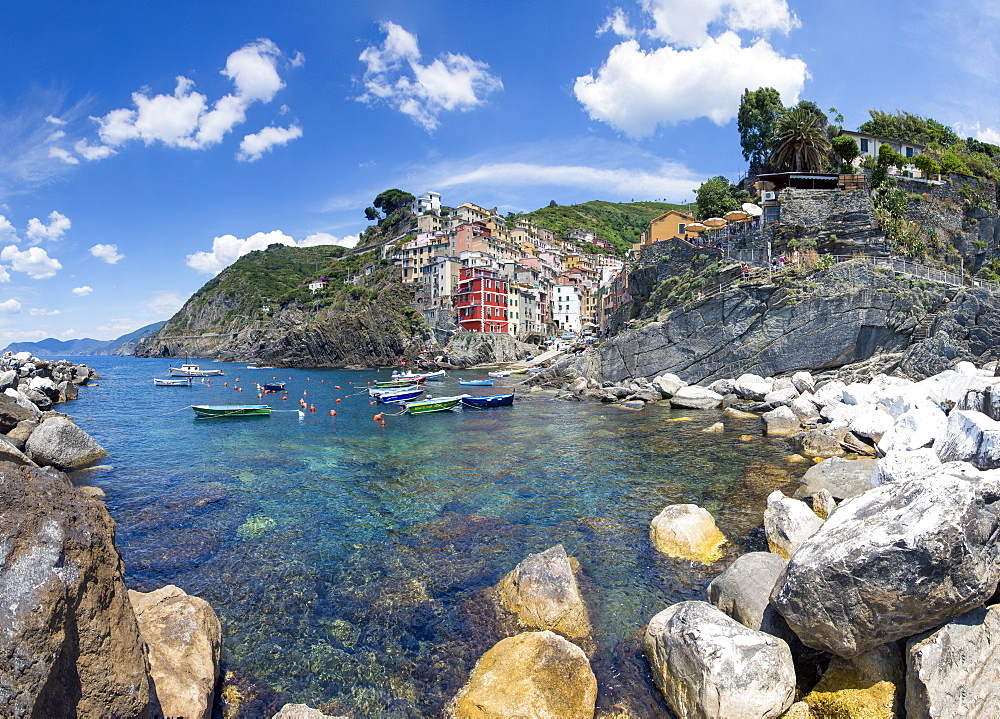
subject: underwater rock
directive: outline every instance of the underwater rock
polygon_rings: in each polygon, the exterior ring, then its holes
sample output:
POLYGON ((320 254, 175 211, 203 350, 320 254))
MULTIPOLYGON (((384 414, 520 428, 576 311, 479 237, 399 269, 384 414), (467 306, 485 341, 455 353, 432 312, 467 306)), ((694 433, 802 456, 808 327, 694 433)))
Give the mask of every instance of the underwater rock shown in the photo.
POLYGON ((699 562, 703 564, 711 564, 721 556, 720 546, 726 542, 726 538, 717 527, 714 519, 708 511, 693 504, 668 505, 652 521, 650 527, 650 539, 657 550, 669 556, 699 562))

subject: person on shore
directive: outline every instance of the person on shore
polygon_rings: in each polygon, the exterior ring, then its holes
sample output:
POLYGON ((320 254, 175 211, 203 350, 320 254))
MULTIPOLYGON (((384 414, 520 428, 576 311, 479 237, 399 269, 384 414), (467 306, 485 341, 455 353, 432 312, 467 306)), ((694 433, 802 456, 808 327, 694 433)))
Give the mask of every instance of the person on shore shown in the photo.
POLYGON ((748 263, 743 263, 742 267, 743 279, 744 282, 748 282, 750 277, 750 267, 748 263))

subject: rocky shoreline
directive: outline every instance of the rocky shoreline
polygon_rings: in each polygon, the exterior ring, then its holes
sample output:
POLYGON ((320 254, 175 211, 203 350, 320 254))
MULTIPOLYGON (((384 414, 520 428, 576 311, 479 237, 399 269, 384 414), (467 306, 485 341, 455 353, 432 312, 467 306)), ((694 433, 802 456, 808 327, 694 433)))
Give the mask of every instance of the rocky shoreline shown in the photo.
MULTIPOLYGON (((733 417, 760 416, 763 435, 788 437, 801 462, 813 461, 792 498, 774 490, 760 509, 769 551, 742 554, 707 586, 705 601, 682 601, 653 616, 643 632, 642 647, 656 685, 672 711, 679 717, 963 717, 1000 715, 1000 649, 996 639, 1000 620, 1000 546, 1000 368, 960 362, 954 368, 919 381, 877 374, 868 382, 843 382, 829 376, 818 380, 806 371, 776 379, 747 374, 701 387, 688 385, 673 374, 604 388, 583 377, 555 379, 563 398, 591 398, 635 410, 660 401, 685 410, 718 409, 733 417)), ((524 560, 497 589, 502 605, 515 613, 524 632, 501 641, 483 656, 450 708, 451 716, 595 716, 595 677, 586 664, 588 610, 576 588, 578 568, 559 546, 524 560), (571 629, 558 623, 576 616, 571 629), (511 600, 511 586, 521 593, 511 600)), ((711 565, 727 541, 708 512, 695 505, 669 505, 650 524, 650 541, 663 555, 711 565)), ((552 374, 531 380, 537 386, 555 382, 552 374)))
MULTIPOLYGON (((1000 368, 963 363, 920 381, 878 374, 867 381, 842 381, 832 372, 769 378, 746 374, 698 387, 669 374, 609 386, 550 370, 527 381, 532 390, 614 404, 626 412, 659 403, 693 412, 722 409, 724 418, 704 430, 726 433, 726 419, 760 418, 760 433, 739 438, 783 437, 805 471, 793 492, 773 491, 760 502, 759 517, 770 550, 740 555, 706 587, 705 601, 679 601, 635 628, 656 689, 672 712, 683 717, 936 717, 1000 715, 999 643, 1000 582, 1000 368)), ((0 670, 0 713, 12 716, 210 717, 219 685, 221 627, 209 604, 170 585, 145 594, 126 590, 112 521, 99 497, 80 491, 65 473, 98 462, 107 452, 51 405, 76 398, 76 388, 97 377, 87 366, 5 354, 0 360, 1 500, 5 509, 0 546, 7 547, 0 577, 9 598, 0 625, 6 633, 0 670)), ((595 609, 588 601, 586 569, 558 545, 524 559, 487 593, 503 638, 483 654, 444 712, 451 717, 637 717, 625 704, 597 712, 595 609)), ((705 508, 683 504, 666 506, 649 524, 650 544, 664 555, 711 569, 729 543, 705 508)), ((321 719, 326 715, 302 705, 286 705, 274 717, 321 719)))

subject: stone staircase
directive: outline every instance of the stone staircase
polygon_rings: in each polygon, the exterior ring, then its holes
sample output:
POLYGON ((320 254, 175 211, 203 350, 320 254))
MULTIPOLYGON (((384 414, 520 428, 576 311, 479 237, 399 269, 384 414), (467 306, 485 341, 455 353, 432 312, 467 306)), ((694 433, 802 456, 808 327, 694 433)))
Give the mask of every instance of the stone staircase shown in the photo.
POLYGON ((911 344, 915 344, 926 339, 929 335, 930 331, 935 319, 951 300, 946 299, 933 310, 927 313, 920 321, 914 329, 911 335, 911 344))

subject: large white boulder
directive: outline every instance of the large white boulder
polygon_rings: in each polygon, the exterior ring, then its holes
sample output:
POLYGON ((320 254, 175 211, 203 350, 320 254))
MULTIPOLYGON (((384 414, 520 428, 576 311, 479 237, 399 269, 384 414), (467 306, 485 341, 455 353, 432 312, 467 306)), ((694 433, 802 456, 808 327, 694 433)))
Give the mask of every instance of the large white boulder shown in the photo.
POLYGON ((670 398, 681 388, 688 385, 688 383, 680 379, 677 375, 669 373, 665 373, 654 378, 651 382, 652 387, 659 391, 663 398, 670 398))
POLYGON ((788 406, 780 406, 762 415, 762 419, 764 424, 764 434, 770 436, 788 436, 796 433, 801 430, 801 424, 799 419, 793 411, 788 406))
POLYGON ((799 392, 793 387, 772 390, 764 397, 764 401, 774 406, 784 405, 788 405, 799 396, 799 392))
POLYGON ((643 637, 643 651, 649 663, 654 680, 670 707, 679 717, 692 718, 729 717, 744 719, 779 717, 793 702, 795 690, 795 673, 791 653, 786 642, 771 635, 747 628, 706 602, 687 601, 671 606, 652 618, 643 637))
POLYGON ((814 535, 802 543, 789 561, 772 595, 772 603, 805 645, 845 657, 854 656, 883 644, 933 629, 980 605, 995 593, 1000 575, 1000 549, 994 539, 1000 530, 1000 521, 988 502, 997 501, 1000 484, 986 488, 959 467, 947 466, 918 479, 884 484, 840 504, 814 535))
POLYGON ((942 464, 936 452, 930 448, 924 448, 911 451, 899 450, 893 450, 877 461, 876 466, 871 478, 871 485, 875 487, 891 482, 904 481, 921 477, 935 470, 942 464))
POLYGON ((940 441, 933 446, 942 462, 959 461, 970 461, 978 467, 986 469, 991 462, 996 460, 995 454, 1000 440, 1000 423, 979 412, 968 410, 953 410, 949 415, 944 434, 940 441))
POLYGON ((810 373, 805 371, 794 372, 791 379, 793 386, 801 393, 813 393, 815 389, 815 381, 810 373))
POLYGON ((107 455, 107 451, 83 430, 71 421, 63 417, 49 417, 33 430, 25 443, 25 453, 36 463, 41 466, 49 465, 64 471, 78 469, 94 463, 107 455))
POLYGON ((906 650, 906 715, 914 719, 964 717, 1000 717, 1000 604, 972 610, 936 630, 908 639, 906 650))
POLYGON ((789 559, 799 546, 819 529, 823 522, 805 502, 787 497, 780 491, 774 491, 768 496, 764 517, 765 533, 770 551, 780 556, 785 560, 789 559))
POLYGON ((877 445, 879 450, 884 454, 894 450, 914 450, 930 446, 943 436, 948 420, 947 416, 934 404, 926 402, 909 405, 906 411, 897 415, 894 423, 882 436, 877 445))
POLYGON ((773 384, 773 380, 764 378, 750 373, 745 373, 736 379, 734 391, 739 396, 744 399, 756 401, 763 401, 765 396, 772 390, 773 384))
POLYGON ((846 386, 843 382, 837 381, 829 381, 813 393, 815 402, 822 407, 832 404, 843 403, 843 392, 846 386))
POLYGON ((706 388, 692 385, 679 388, 670 400, 671 407, 687 409, 715 409, 721 405, 723 400, 722 396, 706 388))
POLYGON ((874 443, 879 442, 886 432, 893 428, 894 424, 891 415, 881 409, 872 409, 855 417, 849 424, 850 429, 855 435, 870 439, 874 443))

